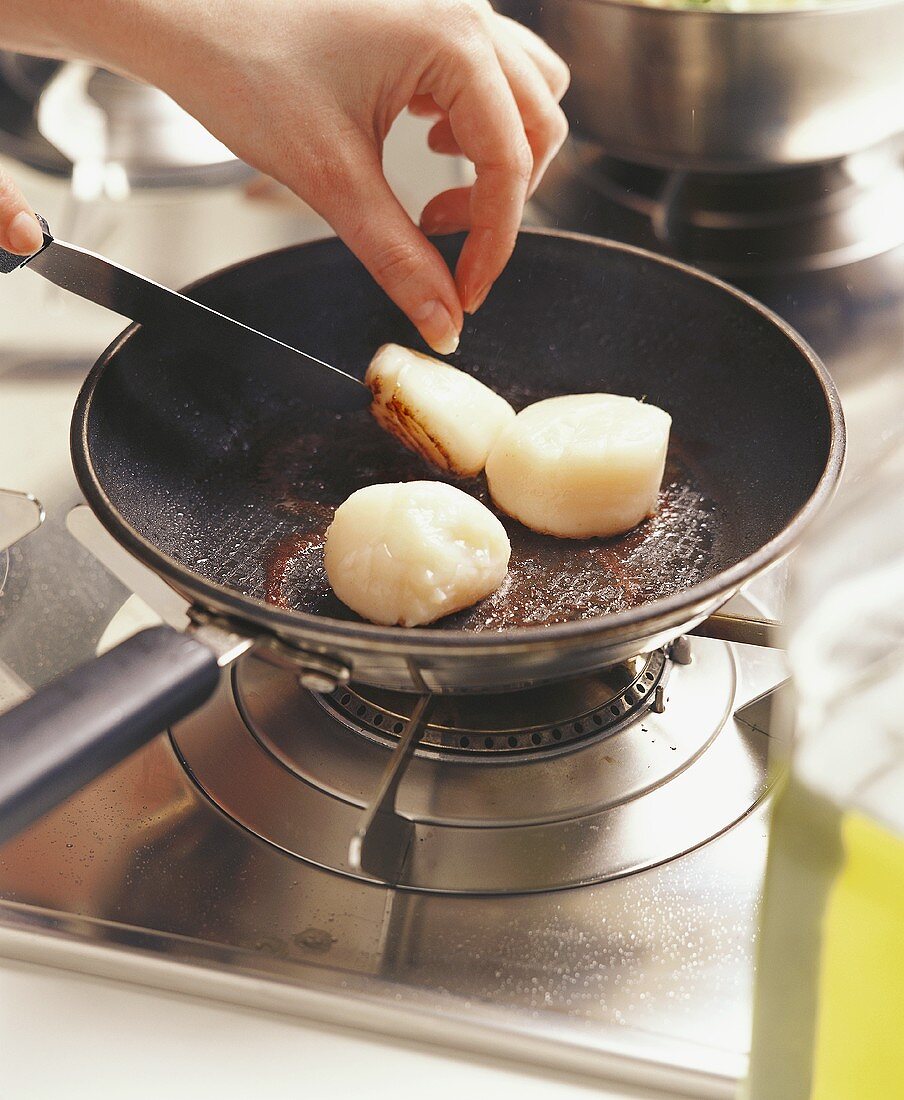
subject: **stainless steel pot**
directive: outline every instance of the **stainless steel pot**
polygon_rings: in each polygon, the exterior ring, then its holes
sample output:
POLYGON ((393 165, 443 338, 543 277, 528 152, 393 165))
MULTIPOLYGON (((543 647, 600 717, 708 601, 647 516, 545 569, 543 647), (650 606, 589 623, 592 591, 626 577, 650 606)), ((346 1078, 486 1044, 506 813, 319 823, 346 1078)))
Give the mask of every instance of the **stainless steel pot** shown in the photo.
POLYGON ((766 0, 754 11, 736 12, 674 6, 660 7, 629 0, 545 0, 541 5, 510 0, 505 9, 535 27, 572 67, 572 83, 565 107, 575 129, 599 140, 610 154, 644 163, 701 170, 747 170, 831 160, 878 143, 904 131, 904 4, 899 0, 805 2, 795 7, 779 7, 780 0, 766 0))

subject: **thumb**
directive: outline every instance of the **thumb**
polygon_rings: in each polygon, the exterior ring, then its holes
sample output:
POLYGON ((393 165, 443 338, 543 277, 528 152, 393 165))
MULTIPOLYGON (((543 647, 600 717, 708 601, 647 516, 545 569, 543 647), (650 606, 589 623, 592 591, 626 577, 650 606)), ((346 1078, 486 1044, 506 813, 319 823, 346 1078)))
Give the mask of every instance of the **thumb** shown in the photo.
POLYGON ((8 175, 0 168, 0 247, 17 254, 29 255, 37 251, 43 245, 43 234, 40 226, 21 193, 8 175))
POLYGON ((451 354, 457 347, 464 316, 452 275, 442 257, 405 212, 386 181, 377 152, 362 135, 338 150, 335 146, 308 177, 307 186, 297 188, 301 196, 329 222, 378 283, 413 322, 429 346, 441 354, 451 354))

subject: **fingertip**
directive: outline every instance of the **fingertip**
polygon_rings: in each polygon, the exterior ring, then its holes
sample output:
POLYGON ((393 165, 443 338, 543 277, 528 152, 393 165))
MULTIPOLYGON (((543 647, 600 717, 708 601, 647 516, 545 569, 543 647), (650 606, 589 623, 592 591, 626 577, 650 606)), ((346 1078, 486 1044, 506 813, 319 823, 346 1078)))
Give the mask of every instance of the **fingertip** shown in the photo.
POLYGON ((483 304, 492 288, 492 283, 477 287, 470 295, 470 299, 465 310, 469 315, 475 314, 483 304))
POLYGON ((428 133, 427 138, 428 147, 434 152, 439 154, 457 156, 462 155, 461 149, 452 131, 448 118, 442 118, 434 124, 428 133))
POLYGON ((498 236, 494 231, 486 229, 472 229, 465 242, 456 268, 455 279, 464 311, 469 314, 476 312, 485 299, 494 282, 508 261, 512 248, 501 248, 498 236))
POLYGON ((452 354, 459 346, 461 328, 463 323, 460 307, 450 309, 441 301, 435 299, 424 303, 412 311, 411 317, 425 341, 433 350, 442 355, 452 354))
POLYGON ((440 355, 447 356, 455 353, 459 347, 460 341, 460 334, 454 333, 449 333, 440 340, 429 342, 432 349, 440 355))
POLYGON ((471 188, 455 188, 435 196, 425 205, 420 218, 420 227, 427 235, 440 235, 453 233, 468 229, 470 223, 469 206, 471 188))
POLYGON ((10 250, 19 255, 31 255, 40 249, 43 244, 43 232, 39 223, 33 214, 25 210, 20 210, 6 226, 6 238, 10 250))

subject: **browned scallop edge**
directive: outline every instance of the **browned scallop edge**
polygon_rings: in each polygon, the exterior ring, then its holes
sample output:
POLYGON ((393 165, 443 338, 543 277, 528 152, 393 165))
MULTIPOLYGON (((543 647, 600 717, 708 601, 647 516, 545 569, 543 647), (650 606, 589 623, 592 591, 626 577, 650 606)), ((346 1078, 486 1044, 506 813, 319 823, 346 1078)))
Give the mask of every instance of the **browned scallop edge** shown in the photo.
POLYGON ((454 464, 446 447, 420 423, 413 409, 399 394, 397 389, 386 398, 380 379, 375 377, 366 381, 374 396, 370 411, 379 424, 408 448, 443 470, 457 476, 465 477, 472 476, 478 471, 465 470, 454 464))

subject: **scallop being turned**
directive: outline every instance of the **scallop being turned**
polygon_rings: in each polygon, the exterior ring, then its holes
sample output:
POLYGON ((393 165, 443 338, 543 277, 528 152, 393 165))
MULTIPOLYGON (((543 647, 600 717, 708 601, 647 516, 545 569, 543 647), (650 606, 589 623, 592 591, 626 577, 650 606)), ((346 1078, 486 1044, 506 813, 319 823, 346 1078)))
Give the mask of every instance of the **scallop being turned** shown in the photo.
POLYGON ((475 378, 450 365, 396 344, 387 344, 378 349, 364 378, 374 395, 371 411, 379 423, 405 445, 441 469, 460 477, 474 477, 483 469, 490 450, 503 428, 514 419, 515 414, 508 402, 475 378))
POLYGON ((564 538, 611 537, 626 532, 655 512, 665 464, 672 417, 662 409, 625 396, 598 393, 557 397, 535 403, 522 410, 498 437, 485 465, 490 494, 497 507, 534 530, 564 538))
POLYGON ((455 487, 442 482, 420 481, 368 486, 353 493, 338 509, 325 537, 324 559, 327 577, 337 597, 359 615, 378 625, 422 626, 475 603, 495 591, 506 577, 511 548, 501 522, 479 501, 455 487))

